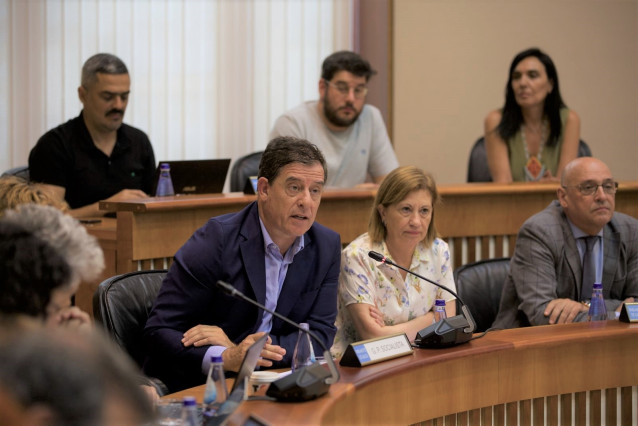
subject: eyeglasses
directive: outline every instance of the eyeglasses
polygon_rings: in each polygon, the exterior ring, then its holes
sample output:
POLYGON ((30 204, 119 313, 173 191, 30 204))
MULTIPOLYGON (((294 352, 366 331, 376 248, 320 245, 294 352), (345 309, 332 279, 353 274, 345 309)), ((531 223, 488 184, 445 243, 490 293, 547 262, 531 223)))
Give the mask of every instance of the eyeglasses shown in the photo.
POLYGON ((340 94, 344 96, 348 96, 351 90, 353 90, 355 99, 361 99, 365 97, 369 89, 365 86, 358 86, 351 88, 347 83, 343 82, 332 83, 326 79, 323 80, 330 86, 336 89, 340 94))
POLYGON ((603 191, 607 194, 612 195, 616 193, 618 186, 618 182, 610 181, 604 181, 601 185, 591 181, 587 181, 578 185, 570 186, 563 186, 563 188, 574 187, 578 189, 581 194, 586 196, 591 195, 597 192, 598 187, 602 187, 603 191))

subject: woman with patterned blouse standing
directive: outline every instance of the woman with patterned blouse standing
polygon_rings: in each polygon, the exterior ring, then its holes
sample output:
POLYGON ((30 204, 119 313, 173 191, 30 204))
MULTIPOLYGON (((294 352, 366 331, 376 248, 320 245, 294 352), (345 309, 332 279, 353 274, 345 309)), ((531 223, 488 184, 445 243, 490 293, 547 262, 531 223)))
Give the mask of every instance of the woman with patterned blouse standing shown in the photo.
POLYGON ((417 167, 405 166, 396 169, 387 176, 381 184, 376 196, 368 227, 368 232, 358 237, 343 250, 339 283, 339 311, 336 322, 338 330, 332 350, 333 356, 340 357, 351 342, 404 332, 412 341, 418 331, 433 323, 433 308, 436 299, 445 299, 447 316, 455 315, 455 299, 452 295, 437 287, 393 266, 379 263, 368 256, 369 251, 379 252, 403 267, 456 291, 447 243, 438 237, 434 224, 434 211, 439 198, 434 178, 417 167))

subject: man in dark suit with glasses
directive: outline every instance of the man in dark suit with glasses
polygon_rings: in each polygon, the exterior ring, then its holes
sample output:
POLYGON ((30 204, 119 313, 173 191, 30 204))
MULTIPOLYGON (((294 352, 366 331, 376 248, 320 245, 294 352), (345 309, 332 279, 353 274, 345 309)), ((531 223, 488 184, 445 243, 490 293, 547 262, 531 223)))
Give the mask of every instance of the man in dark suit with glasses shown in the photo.
POLYGON ((607 312, 618 311, 624 301, 631 301, 638 296, 638 220, 625 214, 615 212, 615 195, 618 185, 607 166, 600 160, 590 157, 582 157, 571 161, 564 170, 557 193, 558 200, 554 201, 544 210, 528 219, 519 231, 514 254, 510 266, 510 273, 503 289, 499 312, 492 327, 509 328, 522 326, 577 322, 587 320, 588 306, 594 283, 602 283, 607 312))

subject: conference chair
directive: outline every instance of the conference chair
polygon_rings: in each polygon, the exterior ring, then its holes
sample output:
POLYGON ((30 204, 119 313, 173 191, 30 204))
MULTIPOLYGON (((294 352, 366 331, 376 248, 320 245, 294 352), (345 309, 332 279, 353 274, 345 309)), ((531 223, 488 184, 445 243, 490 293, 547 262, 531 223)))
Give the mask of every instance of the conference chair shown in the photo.
POLYGON ((100 284, 93 297, 93 313, 96 321, 101 323, 117 344, 126 351, 141 368, 145 357, 142 339, 143 331, 153 305, 167 271, 163 270, 145 270, 118 275, 107 279, 100 284))
POLYGON ((263 152, 264 151, 258 151, 238 158, 233 164, 231 168, 230 192, 242 192, 244 189, 249 177, 258 175, 259 165, 263 152))
MULTIPOLYGON (((488 164, 484 137, 480 137, 474 144, 471 150, 468 163, 467 182, 491 182, 492 179, 488 164)), ((578 157, 592 157, 592 152, 588 145, 583 140, 579 140, 578 157)))
MULTIPOLYGON (((454 279, 458 295, 467 305, 477 325, 476 332, 481 332, 489 329, 497 315, 503 286, 509 272, 510 258, 494 258, 470 263, 457 268, 454 272, 454 279)), ((457 311, 461 310, 460 305, 457 301, 457 311)))
POLYGON ((27 181, 31 180, 30 179, 29 171, 29 167, 25 165, 21 166, 19 166, 9 169, 2 173, 2 176, 7 176, 11 175, 19 177, 27 181))

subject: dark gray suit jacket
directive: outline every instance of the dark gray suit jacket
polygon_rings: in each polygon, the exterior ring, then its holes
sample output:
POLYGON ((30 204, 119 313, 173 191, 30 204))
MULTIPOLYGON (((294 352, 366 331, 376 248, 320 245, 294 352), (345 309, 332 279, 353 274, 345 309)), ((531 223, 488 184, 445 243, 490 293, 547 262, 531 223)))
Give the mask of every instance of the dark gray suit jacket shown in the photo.
MULTIPOLYGON (((558 201, 553 201, 547 208, 527 220, 521 228, 518 235, 514 254, 510 264, 510 273, 505 283, 501 297, 499 312, 492 326, 498 328, 511 328, 532 325, 544 325, 549 323, 549 318, 544 316, 545 307, 551 300, 559 298, 580 299, 582 266, 575 239, 564 212, 558 201)), ((614 213, 612 220, 603 229, 603 294, 608 311, 614 311, 626 297, 638 297, 638 220, 622 213, 614 213)), ((584 321, 587 317, 587 312, 577 315, 576 321, 584 321)))

